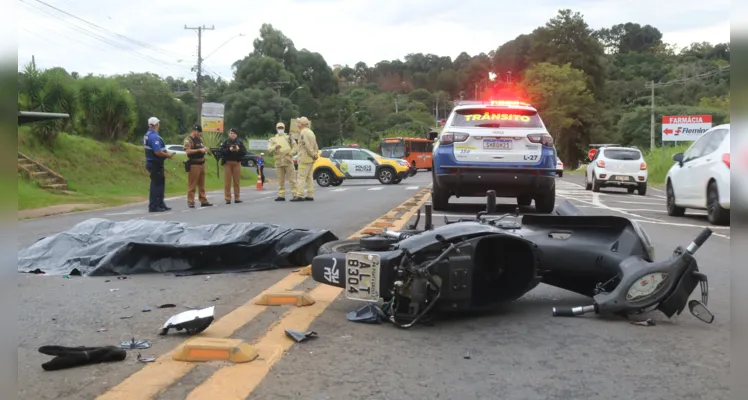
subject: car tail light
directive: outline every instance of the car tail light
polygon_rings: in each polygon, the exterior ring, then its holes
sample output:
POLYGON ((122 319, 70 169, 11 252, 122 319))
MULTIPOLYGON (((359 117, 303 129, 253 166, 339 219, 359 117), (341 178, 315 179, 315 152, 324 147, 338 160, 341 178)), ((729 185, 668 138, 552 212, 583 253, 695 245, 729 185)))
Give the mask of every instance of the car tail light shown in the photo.
POLYGON ((601 159, 597 161, 597 166, 601 168, 605 168, 605 164, 604 160, 601 159))
POLYGON ((640 165, 640 170, 647 170, 647 166, 646 162, 642 162, 640 165))
POLYGON ((726 165, 729 169, 730 167, 730 153, 726 153, 722 155, 722 160, 726 165))
POLYGON ((547 134, 528 134, 527 137, 530 142, 535 143, 540 143, 544 146, 552 147, 553 143, 553 139, 551 135, 547 134))
POLYGON ((469 138, 469 134, 465 133, 446 133, 441 136, 440 141, 440 145, 446 145, 458 142, 464 142, 469 138))

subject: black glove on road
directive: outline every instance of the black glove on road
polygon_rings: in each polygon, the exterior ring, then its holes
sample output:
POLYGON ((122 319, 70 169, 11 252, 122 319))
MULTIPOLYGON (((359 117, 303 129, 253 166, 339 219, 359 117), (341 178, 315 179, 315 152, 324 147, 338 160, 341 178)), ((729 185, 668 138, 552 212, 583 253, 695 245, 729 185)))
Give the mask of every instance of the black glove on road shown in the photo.
POLYGON ((94 347, 75 347, 53 346, 42 346, 38 349, 40 353, 57 357, 50 361, 42 364, 42 368, 47 371, 59 370, 64 369, 91 364, 114 361, 123 361, 126 357, 126 351, 120 348, 114 346, 94 347))

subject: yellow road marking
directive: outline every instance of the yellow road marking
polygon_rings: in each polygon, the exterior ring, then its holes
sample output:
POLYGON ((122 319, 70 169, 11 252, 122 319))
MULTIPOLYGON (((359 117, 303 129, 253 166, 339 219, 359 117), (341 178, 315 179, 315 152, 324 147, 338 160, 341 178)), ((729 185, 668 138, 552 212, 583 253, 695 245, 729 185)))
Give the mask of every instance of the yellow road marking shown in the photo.
MULTIPOLYGON (((291 329, 303 331, 309 327, 315 318, 321 314, 335 299, 344 289, 326 285, 319 285, 310 293, 317 303, 308 307, 293 309, 287 313, 260 339, 253 345, 261 355, 253 361, 245 364, 238 364, 222 368, 217 371, 188 395, 187 400, 243 400, 248 397, 267 375, 273 365, 277 363, 294 342, 285 336, 285 329, 291 329)), ((410 219, 418 208, 429 198, 427 193, 416 205, 417 207, 405 213, 400 220, 392 224, 392 230, 401 229, 410 219)))
MULTIPOLYGON (((183 377, 194 368, 196 364, 176 361, 172 359, 173 355, 180 351, 182 344, 158 358, 155 362, 148 364, 106 392, 96 398, 96 400, 147 400, 155 398, 164 390, 183 377)), ((255 304, 258 299, 272 292, 292 290, 307 279, 307 276, 296 273, 291 273, 238 308, 216 321, 200 335, 204 337, 227 338, 254 319, 269 307, 255 304)), ((317 304, 303 308, 307 312, 312 313, 321 306, 320 312, 324 310, 329 303, 324 301, 324 291, 323 296, 316 300, 317 304)), ((393 229, 401 229, 415 212, 415 208, 406 213, 401 220, 393 224, 393 229)), ((368 226, 349 237, 354 238, 359 236, 368 229, 368 226)), ((340 289, 331 286, 321 285, 328 288, 340 291, 340 289)), ((428 194, 421 199, 420 204, 426 201, 428 194)), ((285 316, 299 315, 289 311, 285 316)), ((260 357, 264 359, 266 353, 260 352, 260 357)), ((249 388, 250 394, 257 384, 249 388)), ((298 324, 294 329, 303 329, 298 324)), ((261 360, 257 359, 249 364, 256 363, 261 360)), ((212 398, 224 400, 220 396, 212 398)), ((264 377, 264 373, 259 379, 257 383, 264 377)), ((410 202, 412 198, 405 201, 410 202)))

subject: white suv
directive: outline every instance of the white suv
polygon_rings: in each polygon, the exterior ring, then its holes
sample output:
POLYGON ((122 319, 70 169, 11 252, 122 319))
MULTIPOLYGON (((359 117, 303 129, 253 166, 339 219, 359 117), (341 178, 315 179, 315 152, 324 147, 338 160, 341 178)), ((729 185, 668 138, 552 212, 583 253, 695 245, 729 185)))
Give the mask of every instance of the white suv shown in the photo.
POLYGON ((587 167, 585 176, 586 190, 597 192, 603 187, 613 187, 626 188, 630 194, 636 191, 642 196, 646 195, 648 176, 647 165, 641 152, 633 147, 602 147, 594 153, 593 159, 587 167))
POLYGON ((713 224, 725 225, 729 224, 730 214, 730 124, 713 127, 691 145, 685 153, 679 153, 672 156, 675 163, 668 172, 666 177, 667 211, 669 216, 682 216, 685 212, 685 208, 706 209, 709 222, 713 224))

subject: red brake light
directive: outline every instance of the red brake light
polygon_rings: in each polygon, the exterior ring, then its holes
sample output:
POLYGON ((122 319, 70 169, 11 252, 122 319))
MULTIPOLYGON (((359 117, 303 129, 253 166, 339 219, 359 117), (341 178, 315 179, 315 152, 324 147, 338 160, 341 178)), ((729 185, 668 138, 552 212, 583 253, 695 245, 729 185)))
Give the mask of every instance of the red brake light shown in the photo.
POLYGON ((645 170, 647 169, 647 165, 646 162, 642 162, 640 166, 640 170, 645 170))
POLYGON ((601 159, 597 161, 597 163, 598 167, 603 168, 605 168, 605 164, 604 160, 601 159))
POLYGON ((730 153, 726 153, 722 155, 722 161, 726 164, 729 169, 730 167, 730 153))
POLYGON ((553 139, 551 135, 547 134, 528 134, 527 137, 530 142, 535 143, 542 143, 542 145, 547 146, 552 146, 553 142, 553 139))
POLYGON ((441 136, 440 144, 447 145, 458 142, 463 142, 467 140, 470 134, 464 133, 446 133, 441 136))

